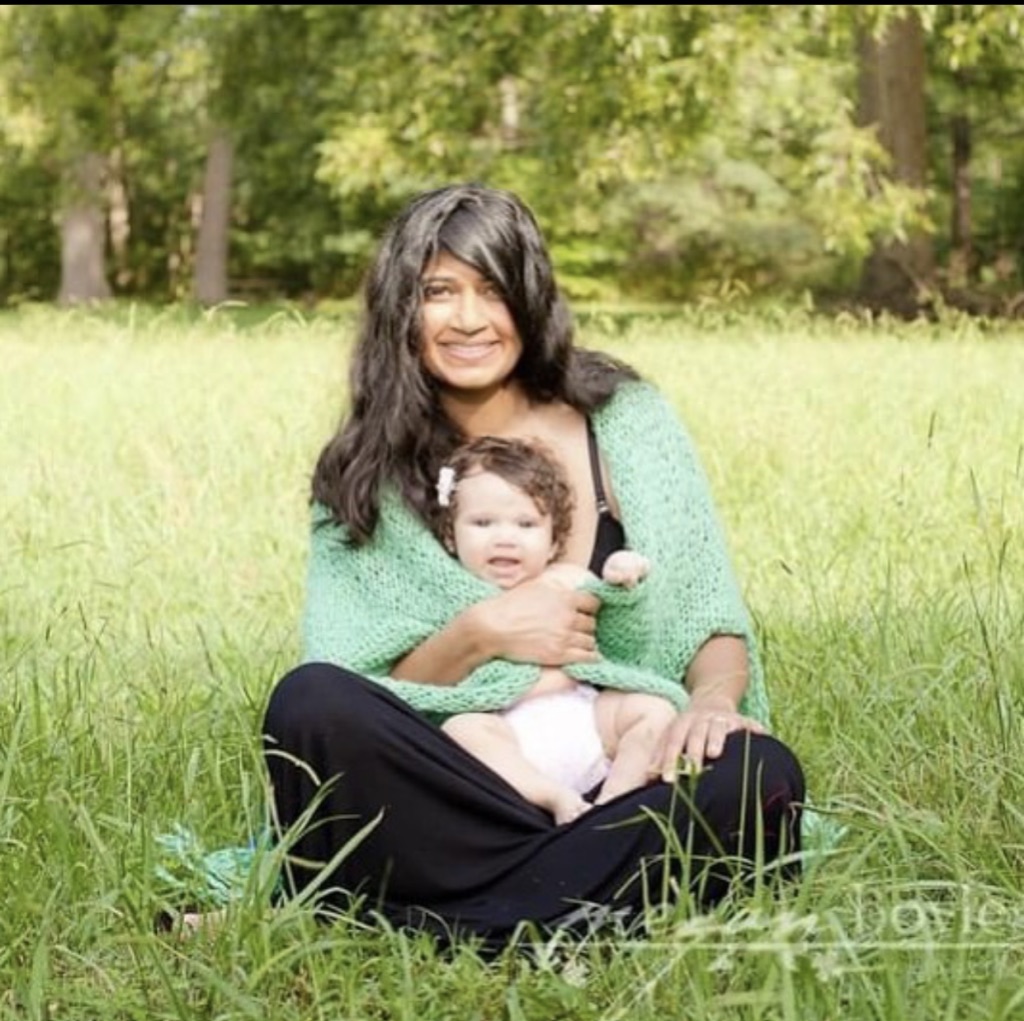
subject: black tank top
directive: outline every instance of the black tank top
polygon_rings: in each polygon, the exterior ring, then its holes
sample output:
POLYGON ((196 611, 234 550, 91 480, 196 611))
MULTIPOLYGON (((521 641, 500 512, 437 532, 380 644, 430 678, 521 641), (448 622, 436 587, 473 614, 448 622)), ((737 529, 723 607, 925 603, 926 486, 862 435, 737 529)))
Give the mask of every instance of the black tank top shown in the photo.
POLYGON ((602 480, 596 437, 589 417, 587 421, 588 442, 592 475, 598 515, 598 521, 594 546, 588 569, 600 577, 605 562, 611 554, 625 547, 626 538, 624 529, 621 523, 612 513, 607 501, 602 480))

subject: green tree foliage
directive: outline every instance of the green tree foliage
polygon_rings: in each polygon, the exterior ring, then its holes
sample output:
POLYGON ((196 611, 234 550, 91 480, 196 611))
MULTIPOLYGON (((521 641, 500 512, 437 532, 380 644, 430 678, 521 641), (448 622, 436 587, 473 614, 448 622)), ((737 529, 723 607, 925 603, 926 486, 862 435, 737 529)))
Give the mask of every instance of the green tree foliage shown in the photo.
POLYGON ((87 146, 101 151, 109 166, 110 275, 117 294, 159 298, 187 297, 195 255, 196 215, 207 141, 214 126, 229 133, 235 152, 231 197, 230 280, 287 295, 348 296, 386 219, 414 191, 458 177, 516 188, 534 206, 552 242, 563 278, 578 297, 686 298, 728 285, 743 291, 850 290, 872 245, 926 225, 944 259, 952 252, 954 196, 966 178, 951 172, 951 125, 970 126, 971 281, 1018 288, 1024 203, 1024 157, 1019 126, 1021 9, 1011 5, 44 5, 0 9, 0 300, 52 296, 60 251, 53 224, 71 160, 87 146), (856 26, 866 24, 878 32, 912 7, 927 33, 929 181, 923 192, 893 182, 875 131, 856 123, 856 26))
MULTIPOLYGON (((0 294, 18 300, 45 300, 57 291, 60 271, 58 238, 49 219, 49 212, 57 207, 59 179, 52 164, 44 158, 45 127, 40 116, 14 99, 12 93, 18 87, 12 79, 0 77, 0 294)), ((11 6, 0 7, 0 43, 9 38, 11 6)))
POLYGON ((211 91, 209 114, 230 129, 237 151, 233 197, 232 276, 237 280, 272 283, 286 296, 351 288, 353 281, 345 276, 345 261, 333 251, 329 240, 341 234, 339 206, 326 185, 317 180, 318 146, 322 139, 331 78, 337 56, 332 35, 323 35, 319 10, 346 12, 351 8, 296 5, 205 5, 197 18, 209 46, 211 91))
MULTIPOLYGON (((817 45, 814 31, 790 8, 685 5, 391 6, 335 15, 349 20, 351 54, 338 62, 332 96, 336 113, 322 147, 321 177, 370 228, 415 189, 453 177, 474 177, 514 187, 525 194, 545 220, 570 281, 585 293, 596 274, 633 287, 654 281, 665 294, 686 294, 702 280, 764 272, 775 284, 806 271, 810 262, 864 252, 872 230, 891 227, 902 213, 897 193, 882 203, 868 200, 867 182, 881 157, 869 136, 853 129, 841 64, 817 45), (777 263, 782 246, 792 251, 787 265, 777 263), (793 47, 794 38, 810 44, 808 53, 793 47), (809 103, 806 81, 817 78, 809 103)), ((372 228, 358 239, 370 243, 372 228)))
POLYGON ((932 132, 933 216, 938 223, 949 223, 949 229, 940 233, 940 244, 948 260, 957 240, 964 244, 961 285, 979 281, 997 293, 1015 294, 1020 286, 1021 240, 1024 236, 1024 134, 1020 110, 1024 107, 1024 77, 1021 73, 1021 54, 1024 49, 1024 8, 1020 5, 938 5, 929 41, 932 82, 930 93, 936 130, 932 132), (956 127, 965 132, 964 171, 969 191, 963 227, 971 232, 969 237, 957 239, 954 228, 958 183, 955 178, 954 133, 956 127))

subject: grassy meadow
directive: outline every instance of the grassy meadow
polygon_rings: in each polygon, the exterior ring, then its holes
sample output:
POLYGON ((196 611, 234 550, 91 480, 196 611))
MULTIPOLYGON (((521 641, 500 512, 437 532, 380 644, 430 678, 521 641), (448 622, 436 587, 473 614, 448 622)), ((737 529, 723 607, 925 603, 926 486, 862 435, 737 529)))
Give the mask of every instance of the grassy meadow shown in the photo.
POLYGON ((763 644, 776 731, 799 752, 815 799, 848 826, 838 850, 780 897, 761 896, 705 916, 679 908, 648 941, 548 946, 486 962, 467 948, 442 959, 426 941, 346 922, 323 928, 298 906, 271 913, 257 890, 231 907, 224 927, 183 942, 151 930, 162 899, 157 836, 183 825, 209 848, 238 844, 262 825, 265 793, 257 746, 261 707, 272 682, 295 661, 305 548, 307 483, 313 460, 342 408, 350 318, 123 309, 103 314, 30 309, 0 315, 0 1019, 42 1019, 530 1019, 843 1019, 1024 1019, 1024 762, 1020 742, 1024 685, 1024 330, 960 322, 900 326, 707 311, 676 318, 581 316, 581 341, 623 355, 668 392, 699 446, 763 644))

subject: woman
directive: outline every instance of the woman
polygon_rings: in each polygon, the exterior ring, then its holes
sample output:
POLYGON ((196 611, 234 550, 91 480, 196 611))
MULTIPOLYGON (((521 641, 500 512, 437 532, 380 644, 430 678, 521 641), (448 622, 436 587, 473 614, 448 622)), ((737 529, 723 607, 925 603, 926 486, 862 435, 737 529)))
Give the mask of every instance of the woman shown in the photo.
POLYGON ((557 287, 545 243, 530 211, 513 194, 475 185, 454 185, 420 195, 392 222, 366 283, 364 319, 351 366, 349 411, 318 459, 313 478, 313 522, 304 619, 304 662, 279 681, 269 701, 264 726, 277 822, 293 848, 285 886, 293 893, 313 889, 323 909, 359 908, 444 937, 472 936, 499 947, 525 922, 541 928, 580 927, 605 914, 632 919, 680 878, 702 906, 717 903, 754 860, 773 862, 798 850, 803 774, 791 751, 766 733, 767 709, 756 647, 698 460, 668 403, 626 364, 574 346, 570 316, 557 287), (599 686, 681 685, 680 709, 656 751, 653 782, 559 826, 450 739, 438 724, 456 712, 494 710, 528 689, 546 666, 599 686), (595 619, 602 594, 529 582, 503 592, 467 574, 431 534, 439 469, 459 443, 482 434, 540 440, 560 458, 576 498, 563 560, 600 572, 604 559, 628 541, 658 565, 645 582, 646 598, 602 613, 601 656, 596 652, 595 619), (591 467, 591 435, 600 453, 591 467))

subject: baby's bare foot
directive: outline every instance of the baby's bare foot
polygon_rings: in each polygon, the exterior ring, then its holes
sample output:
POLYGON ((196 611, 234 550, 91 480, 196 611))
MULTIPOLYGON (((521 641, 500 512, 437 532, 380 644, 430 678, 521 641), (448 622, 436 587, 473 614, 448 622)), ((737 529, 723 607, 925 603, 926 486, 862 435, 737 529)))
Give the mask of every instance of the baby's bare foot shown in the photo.
POLYGON ((604 782, 593 803, 602 805, 624 794, 632 792, 646 786, 652 782, 652 777, 645 775, 641 777, 619 777, 612 783, 604 782))
POLYGON ((560 793, 553 798, 549 809, 552 813, 557 824, 562 825, 573 821, 593 806, 574 791, 567 790, 563 793, 560 793))

